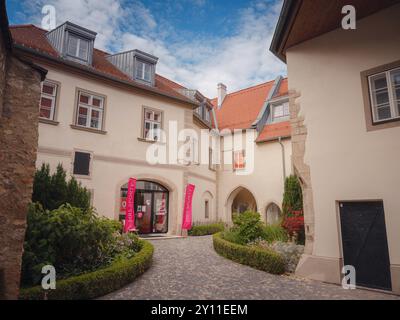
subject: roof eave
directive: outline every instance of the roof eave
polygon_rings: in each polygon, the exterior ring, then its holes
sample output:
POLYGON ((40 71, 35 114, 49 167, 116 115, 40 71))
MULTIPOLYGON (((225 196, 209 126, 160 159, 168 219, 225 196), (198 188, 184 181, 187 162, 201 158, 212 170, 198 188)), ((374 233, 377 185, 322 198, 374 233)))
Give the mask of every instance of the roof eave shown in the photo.
POLYGON ((118 83, 127 85, 141 90, 148 91, 154 94, 162 96, 184 103, 192 105, 194 107, 198 107, 199 104, 189 99, 181 98, 161 92, 150 87, 149 88, 145 88, 141 85, 106 74, 89 68, 84 66, 78 65, 78 63, 72 62, 56 57, 50 55, 22 45, 15 43, 14 42, 13 47, 26 53, 45 59, 49 60, 53 62, 62 64, 96 76, 105 78, 105 79, 117 82, 118 83))
POLYGON ((278 20, 270 47, 270 51, 283 62, 286 63, 286 53, 284 47, 290 31, 291 30, 296 16, 301 5, 303 0, 284 0, 283 6, 278 20))

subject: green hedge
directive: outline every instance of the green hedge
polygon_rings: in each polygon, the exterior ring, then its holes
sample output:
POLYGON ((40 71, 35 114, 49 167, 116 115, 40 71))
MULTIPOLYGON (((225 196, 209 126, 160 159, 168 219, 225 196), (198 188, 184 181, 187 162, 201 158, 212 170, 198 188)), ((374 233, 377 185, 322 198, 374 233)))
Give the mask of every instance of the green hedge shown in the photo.
POLYGON ((283 274, 285 270, 285 263, 283 257, 279 253, 261 248, 249 247, 233 243, 222 238, 222 233, 218 233, 213 236, 213 245, 216 252, 222 256, 239 263, 273 274, 283 274))
POLYGON ((201 225, 193 226, 189 233, 190 236, 199 236, 212 235, 216 233, 224 231, 224 224, 222 223, 215 223, 213 224, 201 225))
MULTIPOLYGON (((118 260, 109 266, 96 271, 80 275, 57 281, 55 290, 47 290, 47 299, 60 300, 69 300, 90 299, 105 295, 116 290, 133 281, 138 276, 145 272, 150 266, 152 262, 153 251, 154 251, 153 245, 148 242, 141 240, 143 244, 142 249, 131 259, 118 260)), ((33 287, 20 290, 20 299, 27 300, 44 300, 45 292, 40 285, 33 287)))

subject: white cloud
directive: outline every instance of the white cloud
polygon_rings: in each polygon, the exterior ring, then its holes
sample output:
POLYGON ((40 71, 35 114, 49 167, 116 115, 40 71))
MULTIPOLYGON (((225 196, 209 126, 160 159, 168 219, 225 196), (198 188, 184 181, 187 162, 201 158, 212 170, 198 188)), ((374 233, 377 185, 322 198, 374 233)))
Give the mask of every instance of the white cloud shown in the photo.
MULTIPOLYGON (((282 2, 276 3, 270 0, 253 2, 249 7, 239 12, 237 19, 232 27, 233 35, 226 37, 213 36, 205 39, 198 37, 179 37, 173 25, 169 25, 167 21, 157 21, 148 8, 138 1, 126 4, 121 0, 55 0, 51 1, 35 0, 29 3, 36 5, 36 12, 41 13, 39 8, 44 2, 55 5, 57 12, 57 19, 60 24, 67 19, 97 32, 96 47, 111 50, 127 50, 136 48, 155 55, 160 58, 156 69, 159 73, 188 87, 198 89, 209 97, 215 97, 217 83, 222 82, 226 84, 230 92, 273 79, 278 75, 286 73, 285 65, 272 55, 268 50, 282 2)), ((199 5, 204 5, 205 0, 190 0, 199 5)))

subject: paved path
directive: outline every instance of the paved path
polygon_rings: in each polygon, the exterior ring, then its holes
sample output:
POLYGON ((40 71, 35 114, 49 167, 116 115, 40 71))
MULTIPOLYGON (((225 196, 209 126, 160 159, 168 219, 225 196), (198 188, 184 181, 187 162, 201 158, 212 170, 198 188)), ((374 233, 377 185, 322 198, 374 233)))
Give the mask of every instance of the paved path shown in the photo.
POLYGON ((133 283, 121 289, 102 298, 103 299, 234 299, 399 299, 400 297, 364 290, 344 290, 339 286, 285 276, 276 276, 238 264, 217 255, 213 249, 211 236, 162 240, 152 240, 155 250, 153 266, 133 283))

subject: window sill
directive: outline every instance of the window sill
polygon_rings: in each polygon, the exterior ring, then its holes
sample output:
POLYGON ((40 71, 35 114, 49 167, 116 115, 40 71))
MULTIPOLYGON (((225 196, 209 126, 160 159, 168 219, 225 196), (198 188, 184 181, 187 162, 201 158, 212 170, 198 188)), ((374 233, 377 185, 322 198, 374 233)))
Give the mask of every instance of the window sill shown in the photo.
POLYGON ((77 179, 81 179, 90 180, 92 179, 91 175, 87 175, 73 174, 73 178, 74 177, 77 179))
POLYGON ((39 123, 42 123, 56 126, 60 123, 59 122, 54 120, 43 118, 39 118, 39 123))
POLYGON ((104 135, 107 134, 107 131, 105 131, 97 129, 89 128, 76 125, 72 125, 71 123, 70 127, 73 129, 84 131, 90 132, 93 133, 100 134, 104 135))
POLYGON ((159 141, 153 140, 149 140, 144 138, 138 137, 138 139, 137 137, 138 141, 152 144, 158 143, 159 144, 166 144, 164 143, 159 141))

